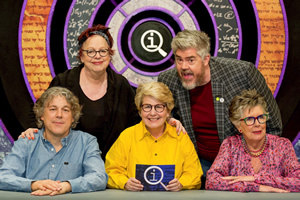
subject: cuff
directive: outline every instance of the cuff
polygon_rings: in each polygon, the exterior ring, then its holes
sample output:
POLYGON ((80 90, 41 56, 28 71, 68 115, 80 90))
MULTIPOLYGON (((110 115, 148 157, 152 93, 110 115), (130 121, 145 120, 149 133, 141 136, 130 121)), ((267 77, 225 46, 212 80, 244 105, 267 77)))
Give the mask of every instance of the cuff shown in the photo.
POLYGON ((255 180, 254 181, 255 183, 260 184, 261 184, 261 179, 260 175, 255 174, 254 177, 255 180))

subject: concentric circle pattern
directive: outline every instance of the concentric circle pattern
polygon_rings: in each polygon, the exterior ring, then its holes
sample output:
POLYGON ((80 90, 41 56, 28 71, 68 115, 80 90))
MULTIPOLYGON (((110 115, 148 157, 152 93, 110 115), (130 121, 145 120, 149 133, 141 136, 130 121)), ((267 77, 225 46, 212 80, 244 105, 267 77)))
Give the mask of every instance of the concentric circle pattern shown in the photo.
POLYGON ((211 55, 246 60, 254 63, 263 74, 274 96, 278 93, 285 69, 288 47, 288 34, 285 10, 282 0, 248 0, 243 2, 231 0, 186 0, 182 1, 174 0, 131 0, 121 1, 113 0, 109 1, 97 0, 66 0, 63 4, 55 0, 39 1, 25 0, 21 14, 19 30, 19 49, 21 65, 25 82, 33 100, 37 99, 48 86, 53 77, 60 72, 78 66, 79 62, 77 55, 77 37, 85 29, 99 23, 109 26, 114 40, 115 54, 110 65, 116 72, 125 76, 133 87, 141 83, 151 81, 156 81, 160 72, 174 67, 173 53, 169 44, 176 33, 184 29, 195 29, 205 31, 211 37, 211 55))

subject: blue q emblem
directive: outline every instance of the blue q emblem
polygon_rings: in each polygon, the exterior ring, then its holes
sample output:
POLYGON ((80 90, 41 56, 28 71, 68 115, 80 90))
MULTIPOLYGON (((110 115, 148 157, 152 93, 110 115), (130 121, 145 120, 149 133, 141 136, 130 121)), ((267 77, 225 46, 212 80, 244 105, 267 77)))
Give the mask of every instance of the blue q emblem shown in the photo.
POLYGON ((144 190, 153 191, 165 191, 167 190, 166 186, 170 181, 174 179, 175 167, 175 165, 155 165, 157 166, 151 165, 136 165, 136 179, 140 180, 143 186, 144 186, 144 190))
POLYGON ((145 171, 144 174, 144 178, 147 183, 151 185, 154 185, 161 184, 165 190, 167 190, 166 186, 161 182, 164 177, 164 175, 163 171, 160 167, 154 166, 150 166, 152 167, 148 167, 145 171), (156 178, 157 174, 156 170, 158 170, 159 171, 158 176, 158 178, 157 176, 156 178), (149 175, 147 173, 148 172, 150 172, 150 178, 149 175), (159 179, 159 175, 160 177, 159 179))

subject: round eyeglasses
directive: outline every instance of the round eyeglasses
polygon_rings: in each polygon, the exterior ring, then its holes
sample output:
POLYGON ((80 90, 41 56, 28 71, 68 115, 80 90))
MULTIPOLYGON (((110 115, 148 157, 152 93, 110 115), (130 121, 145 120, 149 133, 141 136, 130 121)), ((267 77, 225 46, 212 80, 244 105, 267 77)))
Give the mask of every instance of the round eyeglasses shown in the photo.
POLYGON ((149 112, 153 109, 151 108, 154 107, 155 111, 159 113, 163 112, 166 106, 167 105, 161 104, 152 105, 150 104, 143 104, 141 107, 144 112, 149 112))
POLYGON ((94 58, 98 52, 100 56, 103 57, 107 56, 109 52, 109 50, 107 49, 102 49, 98 51, 94 50, 83 50, 81 51, 85 51, 89 57, 94 58))
POLYGON ((269 116, 267 114, 263 114, 261 115, 260 115, 256 117, 248 117, 240 120, 240 121, 244 121, 247 126, 250 126, 254 125, 256 120, 261 124, 267 123, 265 122, 267 121, 269 116))

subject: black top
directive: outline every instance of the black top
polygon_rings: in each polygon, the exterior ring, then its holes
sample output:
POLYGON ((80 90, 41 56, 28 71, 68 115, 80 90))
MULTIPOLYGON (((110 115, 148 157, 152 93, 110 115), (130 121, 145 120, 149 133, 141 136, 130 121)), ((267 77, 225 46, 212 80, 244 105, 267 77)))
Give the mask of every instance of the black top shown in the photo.
POLYGON ((84 93, 80 87, 80 89, 78 97, 80 102, 84 109, 82 109, 82 115, 77 126, 76 125, 76 129, 80 130, 84 130, 84 131, 96 136, 97 136, 98 140, 99 146, 103 147, 104 146, 103 142, 105 138, 107 138, 108 132, 107 134, 108 126, 107 128, 108 123, 107 112, 107 108, 105 104, 107 100, 107 96, 106 94, 101 98, 97 100, 94 101, 88 98, 84 93))
MULTIPOLYGON (((64 72, 56 76, 49 85, 49 87, 57 86, 66 87, 76 95, 79 99, 80 104, 83 105, 82 113, 83 113, 75 129, 81 130, 89 133, 97 137, 100 149, 102 152, 102 157, 104 160, 106 154, 121 132, 127 128, 138 123, 140 120, 134 101, 135 92, 128 82, 126 78, 112 70, 109 66, 107 69, 107 73, 108 85, 107 92, 100 100, 93 101, 86 97, 79 84, 80 72, 84 65, 80 65, 80 66, 64 72)), ((29 127, 36 127, 35 122, 32 120, 29 127)))

